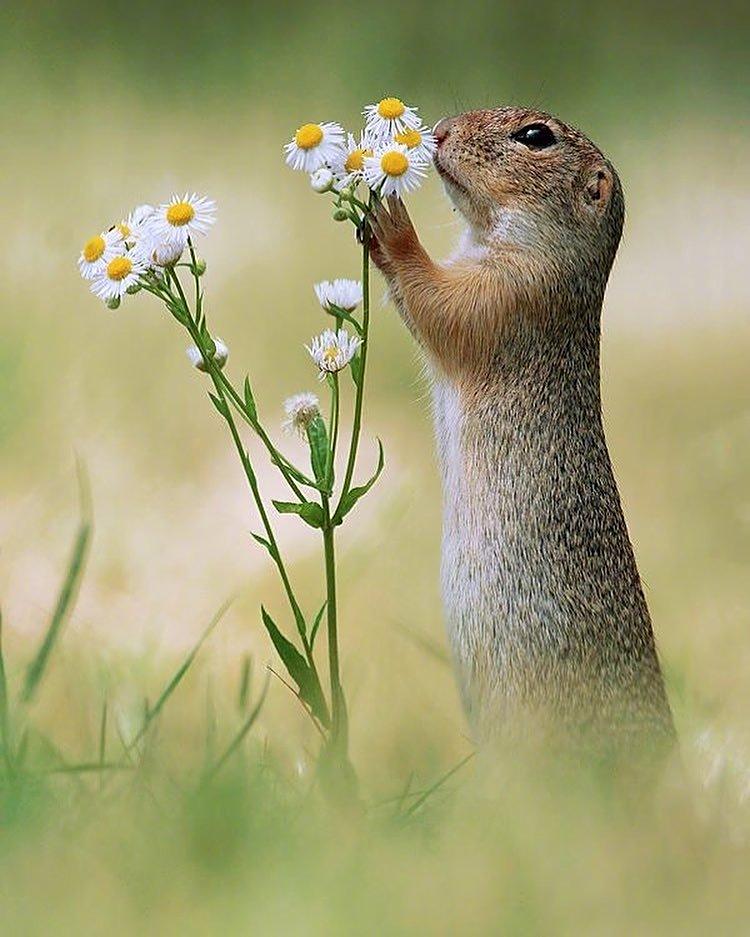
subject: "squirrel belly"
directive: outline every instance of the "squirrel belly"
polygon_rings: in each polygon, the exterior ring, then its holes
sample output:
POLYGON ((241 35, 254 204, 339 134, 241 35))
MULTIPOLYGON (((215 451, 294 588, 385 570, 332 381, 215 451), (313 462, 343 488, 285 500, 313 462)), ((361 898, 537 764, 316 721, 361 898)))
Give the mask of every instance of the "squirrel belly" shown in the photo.
POLYGON ((604 439, 597 394, 587 391, 587 383, 551 367, 549 374, 537 374, 526 387, 520 382, 468 391, 438 377, 433 388, 435 423, 444 494, 442 588, 447 626, 466 708, 477 738, 523 737, 532 726, 559 736, 586 733, 597 747, 659 746, 671 743, 673 729, 654 644, 653 634, 604 439))

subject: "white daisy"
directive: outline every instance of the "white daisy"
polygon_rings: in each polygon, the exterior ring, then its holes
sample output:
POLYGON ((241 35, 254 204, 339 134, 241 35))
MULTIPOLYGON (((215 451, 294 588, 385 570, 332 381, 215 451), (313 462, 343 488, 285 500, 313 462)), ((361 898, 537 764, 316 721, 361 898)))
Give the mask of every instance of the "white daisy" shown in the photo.
MULTIPOLYGON (((212 357, 212 361, 217 365, 219 369, 222 369, 228 360, 229 350, 227 345, 219 338, 214 338, 215 351, 212 357)), ((193 345, 186 349, 186 354, 191 364, 200 371, 206 372, 208 368, 204 359, 201 351, 197 346, 193 345)))
POLYGON ((417 128, 405 130, 394 135, 394 142, 404 145, 409 150, 410 154, 426 162, 431 160, 437 148, 437 141, 433 133, 427 128, 419 125, 417 128))
POLYGON ((345 329, 340 329, 337 333, 332 330, 326 330, 320 335, 313 338, 310 346, 305 346, 320 370, 320 380, 324 379, 327 373, 336 373, 346 367, 355 355, 361 344, 361 339, 349 335, 345 329))
POLYGON ((363 112, 366 119, 366 131, 372 140, 380 144, 390 142, 396 133, 420 127, 420 120, 415 109, 406 105, 400 99, 393 97, 388 97, 381 100, 376 104, 368 105, 363 112))
POLYGON ((150 236, 153 240, 164 241, 172 239, 180 240, 185 245, 189 236, 193 238, 198 234, 206 234, 210 227, 215 221, 216 203, 212 200, 194 193, 182 196, 174 195, 168 203, 161 204, 155 212, 145 222, 150 236))
POLYGON ((319 399, 315 394, 306 392, 289 397, 284 403, 286 418, 282 424, 284 431, 290 434, 294 432, 304 436, 307 429, 314 419, 320 416, 319 399))
POLYGON ((312 123, 305 124, 298 128, 292 140, 285 145, 286 161, 291 168, 311 173, 333 160, 338 150, 344 143, 344 131, 338 123, 332 122, 325 122, 320 124, 312 123))
POLYGON ((335 186, 339 191, 358 184, 362 178, 365 157, 374 155, 367 134, 362 134, 358 143, 352 133, 347 133, 347 146, 340 148, 331 164, 336 180, 335 186))
POLYGON ((364 177, 367 185, 382 196, 393 195, 400 196, 419 187, 427 171, 427 164, 416 156, 404 145, 394 143, 385 149, 378 151, 374 156, 365 158, 364 177))
POLYGON ((84 244, 78 260, 79 269, 82 277, 87 280, 91 280, 104 271, 109 261, 125 252, 126 248, 121 232, 116 227, 91 238, 84 244))
POLYGON ((339 278, 332 281, 323 281, 313 286, 320 305, 326 310, 335 312, 334 306, 350 313, 362 302, 363 295, 362 285, 360 281, 339 278))
POLYGON ((144 204, 137 207, 124 219, 115 227, 122 235, 124 239, 130 243, 138 243, 149 232, 151 220, 157 211, 152 205, 144 204))
POLYGON ((148 269, 148 263, 140 250, 135 248, 125 254, 121 254, 114 257, 107 263, 103 271, 94 278, 91 285, 91 291, 105 302, 121 299, 128 289, 137 285, 140 277, 148 269))

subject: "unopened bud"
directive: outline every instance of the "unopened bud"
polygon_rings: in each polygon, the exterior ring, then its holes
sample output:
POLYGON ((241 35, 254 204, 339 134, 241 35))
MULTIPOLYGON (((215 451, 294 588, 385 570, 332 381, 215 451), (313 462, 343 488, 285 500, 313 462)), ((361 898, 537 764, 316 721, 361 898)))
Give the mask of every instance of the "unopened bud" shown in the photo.
POLYGON ((326 167, 321 167, 310 175, 310 185, 315 192, 322 194, 330 190, 333 182, 333 173, 326 167))
POLYGON ((117 310, 120 306, 121 302, 120 297, 116 296, 107 300, 106 303, 107 307, 112 310, 117 310))
POLYGON ((349 219, 349 214, 346 210, 339 208, 334 211, 332 216, 334 221, 340 222, 345 221, 349 219))
MULTIPOLYGON (((226 363, 228 358, 229 350, 227 345, 218 337, 213 340, 215 350, 211 358, 212 362, 221 370, 226 363)), ((197 346, 190 346, 186 351, 187 356, 193 366, 201 371, 206 372, 208 368, 201 351, 197 346)), ((206 350, 210 355, 210 349, 206 350)))
POLYGON ((134 295, 139 292, 142 288, 142 284, 138 281, 127 288, 126 291, 129 295, 134 295))
POLYGON ((194 274, 199 277, 203 275, 207 269, 207 265, 205 260, 201 258, 196 258, 195 262, 191 268, 194 274))

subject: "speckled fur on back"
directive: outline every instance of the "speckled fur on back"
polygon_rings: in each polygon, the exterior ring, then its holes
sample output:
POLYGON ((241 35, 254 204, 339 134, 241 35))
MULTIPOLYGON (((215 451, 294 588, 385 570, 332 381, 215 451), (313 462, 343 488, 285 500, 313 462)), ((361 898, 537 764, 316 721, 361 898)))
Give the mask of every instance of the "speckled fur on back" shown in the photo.
POLYGON ((373 223, 373 258, 385 275, 404 320, 425 351, 432 373, 437 447, 444 481, 443 590, 448 627, 468 715, 479 738, 544 739, 548 743, 633 759, 641 752, 669 750, 675 737, 648 613, 620 503, 601 423, 599 356, 601 304, 621 233, 625 208, 620 183, 612 165, 584 135, 546 113, 519 108, 470 112, 438 124, 439 149, 435 161, 451 198, 469 224, 456 254, 445 264, 434 264, 421 245, 403 205, 392 198, 373 223), (553 144, 536 149, 519 140, 518 130, 540 123, 552 131, 553 144))

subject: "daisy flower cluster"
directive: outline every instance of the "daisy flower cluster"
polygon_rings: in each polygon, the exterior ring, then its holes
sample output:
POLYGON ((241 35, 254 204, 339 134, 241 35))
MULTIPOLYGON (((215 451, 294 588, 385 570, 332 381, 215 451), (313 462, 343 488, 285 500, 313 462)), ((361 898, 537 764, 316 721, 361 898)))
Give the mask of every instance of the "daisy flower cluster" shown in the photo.
MULTIPOLYGON (((400 197, 420 186, 426 175, 437 145, 433 132, 423 125, 415 107, 408 106, 396 97, 387 97, 374 104, 368 105, 363 112, 365 124, 359 135, 345 132, 341 125, 335 122, 309 123, 300 126, 292 139, 285 147, 286 161, 293 169, 308 172, 313 190, 322 193, 331 191, 339 195, 353 195, 359 185, 363 184, 378 196, 394 195, 400 197)), ((345 212, 336 219, 343 220, 350 215, 345 212)))
POLYGON ((206 234, 215 220, 215 202, 195 193, 174 196, 157 207, 145 204, 139 206, 120 222, 86 241, 77 260, 82 279, 90 282, 91 291, 111 308, 118 308, 124 295, 137 292, 151 281, 163 276, 164 269, 175 266, 181 260, 186 249, 190 248, 193 265, 206 268, 193 254, 193 241, 196 236, 206 234))

